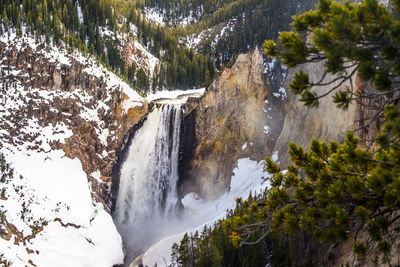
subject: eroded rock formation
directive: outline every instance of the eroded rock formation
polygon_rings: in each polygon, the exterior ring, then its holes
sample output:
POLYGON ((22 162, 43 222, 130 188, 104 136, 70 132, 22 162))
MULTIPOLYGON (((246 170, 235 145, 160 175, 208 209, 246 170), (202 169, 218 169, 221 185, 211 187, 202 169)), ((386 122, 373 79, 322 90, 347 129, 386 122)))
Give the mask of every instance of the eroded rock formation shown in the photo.
MULTIPOLYGON (((264 58, 257 49, 253 53, 240 55, 231 69, 226 69, 221 75, 208 89, 207 93, 199 100, 189 101, 186 105, 186 123, 193 126, 195 130, 187 141, 187 145, 193 144, 192 154, 186 153, 181 165, 181 175, 182 179, 180 189, 181 195, 194 191, 207 198, 214 198, 229 189, 229 185, 232 172, 239 158, 248 157, 258 161, 273 155, 284 168, 289 163, 288 144, 292 141, 307 148, 313 137, 325 141, 337 140, 342 141, 347 130, 351 130, 356 116, 356 105, 351 105, 348 111, 339 110, 329 96, 321 99, 320 104, 317 108, 308 108, 295 96, 289 90, 285 90, 297 69, 287 71, 279 65, 264 58)), ((309 72, 311 79, 316 80, 322 75, 323 66, 316 64, 300 66, 303 70, 309 72)), ((332 88, 335 84, 328 87, 321 88, 321 93, 332 88)))
POLYGON ((4 81, 2 90, 12 90, 11 88, 20 88, 26 95, 22 95, 15 89, 15 95, 9 92, 11 97, 22 100, 24 108, 9 109, 0 122, 0 129, 7 129, 8 134, 1 134, 2 142, 7 142, 11 144, 22 144, 28 141, 34 144, 29 149, 43 151, 42 142, 37 140, 37 136, 23 130, 23 126, 31 120, 37 120, 40 126, 63 124, 74 133, 64 143, 56 142, 50 143, 51 149, 63 149, 67 157, 80 159, 84 170, 87 174, 92 190, 92 197, 95 201, 102 202, 108 209, 111 204, 111 196, 110 192, 112 169, 117 159, 117 152, 121 150, 127 138, 132 127, 142 120, 148 111, 148 104, 144 101, 136 106, 126 110, 124 103, 127 97, 118 85, 110 86, 106 77, 108 75, 105 71, 100 78, 86 70, 94 61, 81 61, 75 57, 66 57, 68 62, 59 62, 47 54, 53 53, 44 46, 30 47, 32 46, 20 47, 0 42, 0 53, 2 57, 2 64, 7 66, 8 70, 3 68, 0 77, 4 81), (99 172, 96 179, 92 173, 99 172))

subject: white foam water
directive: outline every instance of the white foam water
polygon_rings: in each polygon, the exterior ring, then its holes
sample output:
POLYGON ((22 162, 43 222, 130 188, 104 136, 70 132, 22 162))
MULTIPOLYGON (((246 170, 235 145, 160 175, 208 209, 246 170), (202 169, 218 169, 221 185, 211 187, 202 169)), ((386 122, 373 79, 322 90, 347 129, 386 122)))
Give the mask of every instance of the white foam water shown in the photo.
POLYGON ((177 186, 178 179, 179 141, 182 117, 181 105, 165 104, 154 108, 143 125, 136 133, 129 147, 125 161, 122 165, 118 195, 114 217, 117 227, 123 238, 126 254, 125 262, 129 263, 155 241, 170 233, 177 216, 178 205, 177 186))

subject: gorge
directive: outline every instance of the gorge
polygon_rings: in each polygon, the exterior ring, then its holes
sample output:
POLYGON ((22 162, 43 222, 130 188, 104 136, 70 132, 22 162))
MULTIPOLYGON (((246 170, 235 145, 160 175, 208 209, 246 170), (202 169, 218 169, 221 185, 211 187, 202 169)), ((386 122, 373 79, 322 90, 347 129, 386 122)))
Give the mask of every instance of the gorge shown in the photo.
MULTIPOLYGON (((347 131, 362 128, 361 137, 372 139, 381 125, 367 125, 366 118, 374 115, 366 102, 351 103, 345 111, 338 109, 330 97, 321 98, 318 106, 307 108, 288 86, 299 69, 308 73, 310 80, 327 84, 318 88, 320 94, 328 94, 338 87, 359 92, 371 89, 371 85, 363 81, 355 74, 344 83, 329 83, 335 76, 325 75, 323 62, 312 64, 308 63, 288 69, 280 61, 263 54, 262 42, 266 39, 276 39, 280 30, 288 29, 291 15, 313 8, 317 0, 255 0, 184 1, 177 5, 175 0, 157 1, 105 0, 97 1, 71 0, 51 1, 42 0, 22 1, 6 1, 0 3, 0 89, 0 265, 52 267, 168 266, 172 263, 171 248, 174 243, 180 243, 185 234, 201 233, 207 227, 214 227, 237 203, 270 187, 270 174, 265 171, 264 159, 267 155, 284 170, 290 162, 288 145, 291 141, 306 149, 314 139, 343 142, 347 131), (32 10, 42 12, 39 21, 32 21, 32 10)), ((352 239, 334 247, 325 253, 336 256, 338 264, 346 264, 354 258, 352 239)), ((300 242, 296 252, 308 254, 308 247, 300 242)), ((263 255, 261 267, 269 264, 269 255, 263 255)))
MULTIPOLYGON (((263 170, 262 161, 265 155, 270 155, 284 166, 288 158, 286 142, 290 140, 297 140, 306 147, 315 135, 322 140, 340 139, 347 129, 351 127, 354 116, 336 109, 329 99, 324 102, 324 107, 313 110, 314 119, 312 124, 306 125, 299 120, 291 121, 295 118, 310 116, 309 109, 294 101, 294 97, 289 91, 282 93, 281 84, 285 84, 286 79, 290 79, 291 72, 287 73, 277 64, 268 63, 256 49, 251 53, 240 55, 233 67, 224 71, 220 77, 212 84, 201 97, 189 97, 181 102, 182 110, 180 157, 166 163, 155 158, 147 164, 148 160, 159 153, 147 151, 145 157, 138 155, 150 147, 167 148, 172 150, 173 139, 165 139, 166 135, 157 136, 156 140, 163 141, 165 146, 157 146, 154 139, 161 128, 166 133, 164 126, 170 127, 174 119, 155 124, 151 123, 161 118, 160 112, 167 112, 171 104, 178 99, 164 99, 164 104, 154 102, 154 107, 141 127, 136 131, 127 151, 124 163, 121 167, 121 179, 124 175, 125 167, 129 165, 129 157, 138 170, 137 177, 127 175, 130 179, 128 184, 121 180, 116 209, 114 217, 123 214, 118 208, 122 190, 126 195, 127 190, 136 191, 131 187, 135 178, 146 183, 141 186, 137 196, 141 196, 134 208, 151 215, 147 223, 139 223, 140 228, 131 232, 125 228, 121 232, 123 236, 131 241, 137 239, 142 247, 135 254, 144 253, 133 266, 142 262, 149 267, 157 263, 162 265, 169 262, 171 244, 181 239, 185 231, 201 230, 205 223, 211 224, 224 216, 226 210, 232 208, 236 196, 246 198, 251 191, 257 191, 267 186, 260 178, 269 176, 263 170), (180 212, 172 219, 165 215, 166 223, 159 219, 159 208, 164 201, 158 198, 162 195, 168 198, 168 193, 160 194, 159 181, 152 178, 160 175, 176 183, 176 197, 174 201, 179 203, 180 212), (144 248, 153 244, 149 241, 151 234, 141 239, 141 234, 146 232, 148 224, 157 237, 154 241, 160 241, 148 250, 144 248), (159 170, 176 170, 169 165, 179 162, 178 175, 171 177, 168 172, 154 174, 156 163, 159 170), (145 194, 149 188, 153 197, 151 208, 145 204, 146 198, 145 194), (159 222, 158 226, 162 228, 162 233, 157 233, 157 227, 152 222, 159 222), (268 124, 269 132, 264 131, 268 124), (329 122, 331 127, 324 126, 329 122), (142 246, 148 240, 148 245, 142 246), (330 111, 325 109, 330 106, 330 111)), ((169 129, 169 138, 178 130, 169 129)), ((128 264, 134 259, 129 257, 128 264)), ((143 220, 146 216, 139 215, 143 220)))

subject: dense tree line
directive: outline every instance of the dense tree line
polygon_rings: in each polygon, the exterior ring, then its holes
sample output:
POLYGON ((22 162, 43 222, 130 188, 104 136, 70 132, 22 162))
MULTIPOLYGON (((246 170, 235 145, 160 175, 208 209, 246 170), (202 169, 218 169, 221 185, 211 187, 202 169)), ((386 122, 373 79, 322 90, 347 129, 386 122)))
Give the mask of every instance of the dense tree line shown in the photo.
POLYGON ((195 52, 179 42, 176 34, 168 28, 163 27, 157 24, 147 21, 143 15, 134 9, 131 9, 128 16, 128 24, 132 23, 138 27, 139 33, 138 37, 143 43, 153 54, 161 59, 162 63, 158 70, 159 75, 156 83, 159 87, 176 88, 186 88, 202 86, 208 86, 217 74, 214 65, 214 58, 205 53, 200 54, 195 52))
POLYGON ((256 46, 260 47, 265 39, 271 39, 275 40, 279 31, 288 30, 292 16, 299 13, 312 8, 316 4, 316 0, 307 1, 289 0, 284 1, 276 0, 265 0, 261 1, 248 0, 244 1, 238 1, 219 9, 213 16, 206 21, 207 28, 211 25, 217 25, 222 22, 231 20, 231 18, 235 18, 233 29, 231 32, 227 30, 228 34, 216 42, 215 47, 211 45, 215 41, 213 36, 203 43, 201 52, 212 54, 217 60, 216 64, 219 68, 222 64, 233 63, 238 53, 243 53, 255 48, 256 46))
MULTIPOLYGON (((247 240, 247 244, 238 245, 237 240, 234 239, 236 232, 232 232, 232 228, 238 229, 244 225, 250 225, 258 223, 260 217, 265 218, 271 213, 263 211, 255 212, 258 206, 266 201, 268 191, 260 193, 250 193, 249 197, 245 200, 241 199, 237 199, 235 208, 230 210, 224 220, 220 220, 212 226, 205 226, 201 232, 186 233, 178 245, 176 242, 172 247, 171 261, 171 266, 187 267, 192 266, 200 267, 219 266, 255 266, 316 266, 319 264, 326 263, 332 259, 321 257, 320 256, 327 246, 314 241, 310 236, 305 233, 300 233, 296 235, 287 235, 283 233, 277 233, 269 232, 260 242, 256 242, 258 237, 254 236, 247 240), (301 251, 301 247, 308 248, 307 252, 301 251)), ((261 234, 266 233, 262 230, 261 234)))
POLYGON ((218 74, 215 67, 220 69, 233 63, 237 55, 260 45, 264 39, 276 39, 278 30, 287 30, 291 15, 311 8, 316 0, 303 2, 296 0, 281 1, 277 0, 219 0, 194 0, 178 1, 174 0, 156 1, 146 1, 132 0, 128 1, 114 0, 59 0, 55 1, 37 0, 21 0, 17 1, 5 0, 0 5, 4 25, 20 28, 22 23, 26 23, 37 36, 44 36, 47 42, 53 41, 58 45, 62 40, 68 45, 91 53, 97 56, 99 60, 124 77, 135 86, 140 82, 140 87, 146 91, 167 88, 187 88, 207 86, 218 74), (137 26, 139 41, 157 57, 161 58, 161 65, 157 67, 157 74, 151 79, 150 74, 146 72, 146 79, 137 80, 136 73, 142 66, 128 66, 120 49, 117 42, 101 35, 100 27, 107 27, 111 30, 128 33, 131 24, 137 26), (168 11, 167 20, 186 16, 193 10, 201 10, 197 23, 181 27, 177 25, 171 28, 147 21, 141 11, 145 7, 157 7, 168 11), (203 30, 215 27, 220 30, 231 19, 235 19, 232 30, 226 35, 217 39, 215 34, 203 41, 200 49, 196 52, 177 41, 182 37, 192 34, 196 34, 203 30), (123 15, 127 20, 122 19, 119 15, 123 15))
POLYGON ((303 1, 295 0, 287 0, 283 1, 277 0, 223 0, 219 1, 211 0, 188 0, 184 1, 170 0, 159 1, 151 0, 137 1, 136 6, 140 8, 151 7, 164 10, 165 20, 174 26, 172 31, 178 36, 187 36, 193 34, 197 34, 206 29, 213 29, 217 32, 211 35, 201 42, 201 46, 198 50, 203 54, 207 54, 212 55, 215 60, 216 67, 220 69, 225 65, 231 65, 239 53, 243 53, 248 51, 256 46, 260 47, 265 39, 276 39, 278 31, 288 30, 292 15, 312 9, 318 0, 303 1), (176 18, 182 18, 187 16, 194 16, 197 22, 183 27, 179 25, 179 20, 176 18), (233 31, 225 30, 226 35, 222 37, 218 36, 219 31, 230 21, 233 31), (196 12, 193 14, 190 12, 199 10, 196 18, 196 12))
POLYGON ((107 0, 91 0, 87 1, 67 0, 58 0, 54 1, 40 0, 21 0, 17 1, 5 0, 0 3, 0 8, 2 11, 2 22, 6 29, 9 26, 16 28, 17 33, 21 34, 22 22, 32 34, 36 34, 37 39, 41 39, 44 36, 47 43, 53 42, 58 46, 62 40, 72 48, 78 48, 84 51, 88 51, 98 56, 103 62, 108 64, 113 70, 123 72, 125 66, 123 64, 124 60, 119 51, 116 51, 114 42, 108 42, 100 36, 99 27, 109 27, 113 30, 117 24, 117 17, 108 4, 107 0), (104 52, 109 50, 109 53, 104 52))
POLYGON ((24 25, 40 40, 43 36, 47 43, 54 42, 57 46, 62 41, 71 48, 77 48, 83 51, 91 53, 107 66, 124 77, 131 83, 144 91, 155 90, 165 88, 171 89, 178 88, 189 88, 207 86, 216 75, 213 60, 209 55, 197 54, 177 42, 177 38, 167 29, 146 21, 129 2, 112 0, 59 0, 55 1, 39 0, 22 0, 16 1, 6 0, 0 2, 1 19, 2 25, 1 30, 5 30, 9 27, 15 28, 18 34, 22 33, 21 29, 24 25), (138 39, 157 57, 161 58, 161 65, 157 67, 156 73, 151 81, 148 73, 139 66, 128 66, 122 52, 118 41, 101 35, 101 30, 108 29, 128 33, 131 23, 137 26, 138 32, 138 39), (123 10, 127 17, 127 21, 120 16, 119 10, 123 10), (128 12, 123 8, 129 8, 128 12))

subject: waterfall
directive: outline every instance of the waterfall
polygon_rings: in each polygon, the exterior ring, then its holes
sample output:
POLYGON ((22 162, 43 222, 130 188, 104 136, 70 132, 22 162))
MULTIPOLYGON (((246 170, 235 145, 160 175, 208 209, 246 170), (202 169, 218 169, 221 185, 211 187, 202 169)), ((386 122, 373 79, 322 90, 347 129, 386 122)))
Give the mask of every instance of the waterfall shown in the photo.
POLYGON ((155 241, 167 233, 169 228, 176 218, 178 200, 177 193, 178 171, 179 141, 182 115, 181 106, 164 104, 160 107, 155 107, 149 115, 143 125, 136 133, 129 147, 126 158, 121 167, 119 188, 114 217, 117 227, 123 238, 127 255, 126 262, 129 262, 155 241))

